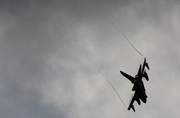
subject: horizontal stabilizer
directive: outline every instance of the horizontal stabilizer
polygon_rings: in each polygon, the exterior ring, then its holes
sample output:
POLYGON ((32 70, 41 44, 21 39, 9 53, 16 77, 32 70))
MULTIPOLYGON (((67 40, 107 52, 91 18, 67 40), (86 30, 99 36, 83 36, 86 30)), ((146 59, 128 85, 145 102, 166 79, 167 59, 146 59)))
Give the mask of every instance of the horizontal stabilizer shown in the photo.
POLYGON ((149 78, 145 70, 143 76, 144 77, 145 77, 148 82, 149 80, 149 78))

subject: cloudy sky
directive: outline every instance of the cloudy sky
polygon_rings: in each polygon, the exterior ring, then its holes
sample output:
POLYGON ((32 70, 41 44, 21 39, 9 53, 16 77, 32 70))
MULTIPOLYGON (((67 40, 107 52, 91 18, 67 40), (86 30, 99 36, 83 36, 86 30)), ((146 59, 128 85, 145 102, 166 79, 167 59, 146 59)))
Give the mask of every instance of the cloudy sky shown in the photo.
POLYGON ((102 118, 121 118, 119 117, 128 118, 132 117, 137 118, 141 117, 148 118, 176 118, 180 117, 179 110, 180 103, 179 102, 180 96, 179 92, 180 88, 180 47, 179 49, 180 41, 180 2, 177 0, 90 0, 18 0, 0 0, 0 117, 5 118, 102 118), (135 103, 136 113, 127 110, 105 78, 109 80, 116 89, 127 107, 133 94, 131 90, 133 84, 121 75, 118 70, 122 70, 132 75, 136 74, 139 66, 143 61, 143 57, 135 51, 119 31, 123 32, 133 45, 146 57, 150 67, 150 71, 147 71, 151 81, 144 81, 148 98, 147 104, 143 104, 140 106, 135 103))

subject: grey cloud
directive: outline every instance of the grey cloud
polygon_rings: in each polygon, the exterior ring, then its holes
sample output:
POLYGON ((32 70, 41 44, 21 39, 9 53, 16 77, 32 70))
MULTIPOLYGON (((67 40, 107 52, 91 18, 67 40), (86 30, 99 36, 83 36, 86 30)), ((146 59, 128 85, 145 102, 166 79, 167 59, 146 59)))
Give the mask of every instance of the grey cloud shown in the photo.
POLYGON ((179 44, 178 21, 179 17, 178 13, 179 9, 178 1, 162 1, 164 0, 152 1, 148 0, 142 1, 121 1, 117 0, 111 1, 72 1, 68 0, 64 1, 11 1, 1 1, 0 23, 1 27, 0 32, 0 79, 1 109, 1 117, 65 117, 118 117, 122 116, 126 117, 135 116, 131 112, 127 111, 114 92, 106 82, 101 73, 92 65, 91 60, 96 66, 112 83, 118 91, 127 105, 129 101, 131 86, 129 82, 122 77, 119 73, 121 69, 134 75, 142 59, 134 50, 108 19, 109 18, 118 28, 124 32, 137 49, 145 55, 152 69, 149 71, 150 81, 145 83, 147 87, 148 101, 147 105, 137 106, 138 111, 135 117, 139 117, 143 112, 143 116, 164 117, 164 112, 166 112, 166 116, 177 116, 177 110, 179 105, 178 100, 179 96, 177 92, 179 88, 177 84, 179 75, 179 58, 178 54, 179 44), (156 98, 164 98, 161 101, 156 98), (170 100, 169 93, 172 97, 170 100))

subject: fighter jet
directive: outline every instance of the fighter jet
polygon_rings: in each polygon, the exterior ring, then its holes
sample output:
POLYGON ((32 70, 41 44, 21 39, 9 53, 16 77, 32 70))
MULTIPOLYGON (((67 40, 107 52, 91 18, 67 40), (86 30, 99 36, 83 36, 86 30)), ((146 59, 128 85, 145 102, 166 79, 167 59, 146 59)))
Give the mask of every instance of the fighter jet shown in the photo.
POLYGON ((141 69, 141 65, 140 63, 139 69, 137 75, 134 76, 136 77, 133 77, 127 74, 122 71, 119 72, 133 83, 131 84, 135 84, 134 85, 132 89, 132 91, 135 91, 134 95, 129 105, 128 110, 130 110, 132 108, 135 113, 135 109, 133 104, 136 100, 139 105, 141 104, 140 100, 145 103, 147 102, 147 96, 145 90, 146 92, 143 81, 142 80, 143 76, 148 82, 149 80, 149 78, 146 72, 145 67, 147 67, 149 71, 149 67, 147 62, 146 64, 146 59, 145 57, 144 62, 142 67, 141 69))

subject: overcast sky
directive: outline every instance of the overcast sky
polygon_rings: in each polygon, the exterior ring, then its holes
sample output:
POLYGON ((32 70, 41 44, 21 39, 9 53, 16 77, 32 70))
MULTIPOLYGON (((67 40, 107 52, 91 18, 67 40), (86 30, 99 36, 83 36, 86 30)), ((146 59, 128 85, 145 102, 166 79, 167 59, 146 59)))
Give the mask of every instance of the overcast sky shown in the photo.
POLYGON ((179 103, 180 96, 179 92, 180 88, 180 47, 180 1, 176 0, 100 0, 50 0, 0 0, 0 117, 5 118, 113 118, 128 118, 132 117, 137 118, 141 117, 146 118, 176 118, 180 117, 179 111, 180 101, 179 103), (120 95, 127 107, 133 94, 131 90, 133 85, 118 72, 122 70, 134 76, 137 73, 139 65, 143 62, 143 57, 135 51, 119 31, 118 29, 122 31, 133 45, 146 57, 150 67, 150 71, 147 71, 151 81, 144 81, 146 92, 148 96, 147 103, 140 106, 135 102, 136 114, 132 110, 128 111, 106 80, 105 77, 110 81, 120 95))

